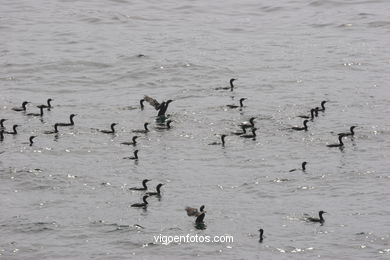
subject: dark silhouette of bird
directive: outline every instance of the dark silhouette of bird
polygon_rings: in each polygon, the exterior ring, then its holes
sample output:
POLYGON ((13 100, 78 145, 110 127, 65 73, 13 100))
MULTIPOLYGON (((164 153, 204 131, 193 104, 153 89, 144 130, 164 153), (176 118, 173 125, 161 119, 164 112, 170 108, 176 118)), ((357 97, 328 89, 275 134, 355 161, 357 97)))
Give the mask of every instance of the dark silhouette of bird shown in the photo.
POLYGON ((302 127, 292 127, 291 129, 298 131, 302 131, 303 130, 307 131, 308 129, 307 123, 309 122, 308 120, 304 120, 303 123, 304 126, 302 127))
POLYGON ((15 107, 11 109, 14 111, 19 111, 17 112, 26 111, 26 105, 30 103, 31 102, 25 101, 23 102, 21 107, 15 107))
POLYGON ((144 100, 154 107, 157 111, 158 109, 158 115, 156 116, 165 116, 165 114, 167 110, 170 103, 174 101, 170 99, 171 100, 164 101, 161 103, 160 103, 155 99, 148 96, 144 96, 144 100))
POLYGON ((239 105, 227 105, 227 107, 233 109, 237 108, 241 108, 245 105, 243 105, 243 101, 247 99, 248 98, 241 98, 239 101, 239 105))
POLYGON ((131 145, 135 146, 137 144, 136 139, 139 137, 137 136, 133 136, 132 138, 132 142, 123 142, 120 144, 127 145, 131 145))
MULTIPOLYGON (((305 171, 306 170, 306 166, 307 162, 305 161, 301 163, 303 164, 301 166, 303 167, 299 170, 305 171)), ((288 172, 292 172, 297 170, 299 169, 293 169, 288 172)))

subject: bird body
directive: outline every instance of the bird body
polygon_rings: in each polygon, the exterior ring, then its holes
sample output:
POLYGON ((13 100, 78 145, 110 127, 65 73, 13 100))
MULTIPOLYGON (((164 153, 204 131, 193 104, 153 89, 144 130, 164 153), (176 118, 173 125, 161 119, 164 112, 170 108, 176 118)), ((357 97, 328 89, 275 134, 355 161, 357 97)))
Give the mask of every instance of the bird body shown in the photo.
POLYGON ((30 103, 31 102, 25 101, 22 103, 22 107, 16 107, 11 109, 14 111, 20 112, 22 111, 26 111, 26 105, 30 103))
POLYGON ((307 216, 306 221, 310 222, 314 222, 323 224, 325 221, 323 217, 323 214, 327 213, 321 210, 320 212, 319 210, 319 218, 312 217, 308 217, 307 216))
POLYGON ((308 120, 304 120, 303 123, 304 126, 302 127, 292 127, 291 129, 298 131, 303 131, 301 130, 307 131, 308 129, 308 125, 307 127, 308 120))
POLYGON ((139 137, 137 136, 133 136, 132 141, 133 142, 123 142, 120 144, 127 145, 131 145, 135 146, 137 144, 136 139, 139 137))
POLYGON ((146 208, 148 204, 149 203, 145 200, 150 196, 146 195, 143 197, 143 203, 136 203, 131 205, 131 207, 136 207, 141 208, 139 207, 146 208))
POLYGON ((118 124, 116 123, 112 123, 110 127, 112 129, 110 130, 100 130, 100 132, 108 134, 112 134, 115 133, 115 128, 114 127, 118 124))
POLYGON ((239 104, 241 105, 227 105, 227 107, 233 109, 238 108, 242 108, 243 106, 243 101, 247 99, 246 98, 242 98, 239 100, 239 104))
POLYGON ((136 133, 145 133, 145 134, 149 132, 150 130, 148 128, 148 124, 150 123, 145 123, 144 125, 144 129, 142 130, 134 130, 131 132, 136 133))
POLYGON ((230 82, 230 86, 228 87, 222 87, 214 88, 217 90, 228 90, 233 91, 234 86, 233 83, 236 79, 237 80, 238 79, 231 78, 229 82, 230 82))
MULTIPOLYGON (((306 170, 306 166, 307 162, 305 160, 303 163, 302 161, 302 166, 301 170, 304 171, 306 170)), ((293 169, 288 172, 291 172, 295 171, 298 169, 293 169)))
POLYGON ((72 126, 74 125, 74 121, 73 118, 77 115, 75 114, 71 114, 70 117, 70 122, 68 123, 57 123, 57 126, 72 126))
POLYGON ((129 190, 144 191, 148 190, 147 189, 147 187, 146 183, 152 180, 147 179, 144 179, 142 182, 143 187, 140 188, 136 187, 129 188, 129 190))

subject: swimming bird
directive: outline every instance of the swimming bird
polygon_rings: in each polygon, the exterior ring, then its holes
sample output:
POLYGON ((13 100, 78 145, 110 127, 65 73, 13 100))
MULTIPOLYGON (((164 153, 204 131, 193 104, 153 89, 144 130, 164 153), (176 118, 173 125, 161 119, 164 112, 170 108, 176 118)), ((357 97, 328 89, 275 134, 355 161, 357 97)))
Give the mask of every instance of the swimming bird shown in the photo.
POLYGON ((133 142, 123 142, 120 144, 127 145, 131 145, 135 146, 137 144, 136 139, 139 137, 137 136, 133 136, 132 141, 133 142))
POLYGON ((157 116, 164 116, 168 108, 168 105, 174 100, 167 100, 166 102, 164 101, 161 103, 160 103, 155 99, 145 95, 144 98, 144 100, 148 102, 151 105, 157 110, 159 111, 157 116))
POLYGON ((0 130, 0 141, 3 141, 4 139, 4 130, 0 130))
POLYGON ((172 122, 171 120, 167 120, 166 123, 166 125, 161 124, 161 125, 156 126, 155 128, 161 130, 167 129, 171 129, 171 126, 170 126, 172 122))
POLYGON ((325 106, 324 106, 326 102, 327 104, 327 101, 322 101, 321 104, 321 109, 317 110, 323 112, 325 111, 325 106))
POLYGON ((29 139, 29 145, 32 146, 34 142, 33 141, 34 138, 36 138, 36 136, 30 136, 29 139))
POLYGON ((149 203, 145 200, 150 196, 146 195, 144 196, 143 197, 143 203, 136 203, 131 205, 131 207, 139 207, 146 208, 148 204, 149 203))
POLYGON ((263 236, 264 230, 262 229, 257 230, 260 232, 259 242, 262 243, 263 241, 263 236))
POLYGON ((355 133, 354 130, 357 126, 351 126, 350 128, 350 132, 348 133, 341 133, 338 135, 349 136, 354 136, 355 133))
POLYGON ((134 152, 134 156, 128 157, 123 157, 123 159, 138 160, 139 158, 138 159, 138 154, 139 150, 135 150, 134 152))
POLYGON ((235 132, 231 132, 231 134, 236 135, 241 135, 246 134, 246 128, 241 126, 242 130, 242 131, 235 132))
POLYGON ((310 110, 310 116, 302 115, 298 116, 298 117, 306 119, 309 119, 310 117, 310 120, 313 120, 315 115, 315 111, 316 111, 314 108, 310 110))
POLYGON ((239 107, 242 108, 243 106, 243 101, 247 99, 248 98, 242 98, 239 100, 239 104, 241 105, 237 106, 239 105, 227 105, 227 107, 232 109, 239 108, 239 107))
POLYGON ((74 124, 73 118, 77 115, 75 114, 71 114, 70 117, 70 123, 57 123, 57 126, 73 126, 74 124))
POLYGON ((149 132, 150 130, 148 128, 149 123, 145 122, 147 123, 144 123, 144 129, 142 130, 132 130, 133 133, 145 133, 145 134, 149 132))
POLYGON ((20 125, 15 124, 14 126, 13 124, 13 131, 12 132, 6 131, 4 131, 4 134, 9 134, 16 135, 17 134, 17 130, 15 129, 20 125))
POLYGON ((308 129, 307 122, 308 124, 309 120, 304 120, 303 123, 304 127, 292 127, 291 129, 298 131, 302 131, 303 130, 307 131, 308 129))
POLYGON ((251 128, 252 126, 252 129, 255 125, 254 124, 254 120, 257 118, 255 117, 251 117, 249 120, 249 122, 244 122, 239 125, 240 126, 246 128, 251 128))
MULTIPOLYGON (((306 170, 306 166, 307 162, 305 160, 303 163, 302 161, 302 166, 301 170, 304 171, 306 170)), ((293 169, 288 172, 291 172, 295 171, 298 169, 293 169)))
POLYGON ((22 103, 22 107, 15 107, 11 109, 14 111, 18 111, 18 112, 22 111, 26 111, 26 105, 30 103, 31 102, 25 101, 22 103))
POLYGON ((225 137, 228 135, 222 134, 221 137, 221 142, 213 142, 208 144, 211 145, 220 145, 224 146, 225 144, 225 137))
POLYGON ((55 101, 53 99, 49 98, 47 101, 47 105, 42 105, 43 108, 47 108, 49 111, 51 107, 52 109, 51 101, 55 101))
POLYGON ((245 138, 256 138, 256 132, 257 128, 252 128, 252 133, 250 134, 246 134, 240 135, 240 137, 245 138))
POLYGON ((38 105, 40 106, 36 106, 40 109, 40 113, 28 113, 25 115, 30 116, 38 116, 42 117, 43 115, 43 105, 38 105))
POLYGON ((161 183, 157 185, 156 188, 156 192, 147 192, 146 195, 153 196, 161 196, 161 190, 160 192, 161 187, 165 184, 161 184, 161 183))
POLYGON ((198 217, 204 210, 205 206, 203 205, 202 205, 199 210, 195 208, 187 207, 185 209, 186 211, 188 216, 194 216, 198 217))
POLYGON ((343 134, 339 134, 338 141, 339 139, 339 143, 337 144, 332 144, 326 146, 328 147, 342 147, 344 146, 344 142, 343 144, 342 139, 345 135, 343 134))
POLYGON ((7 119, 1 119, 0 122, 0 129, 4 129, 3 130, 5 129, 4 124, 5 121, 7 121, 7 119))
POLYGON ((143 110, 144 108, 144 104, 143 104, 145 100, 144 99, 140 99, 139 103, 140 101, 140 109, 143 110))
POLYGON ((99 130, 100 132, 108 134, 112 134, 115 133, 115 129, 113 128, 118 124, 116 123, 112 123, 111 126, 111 130, 99 130))
POLYGON ((54 125, 54 131, 45 131, 44 134, 57 134, 59 132, 58 129, 58 123, 57 123, 55 124, 54 125))
POLYGON ((229 90, 230 88, 230 91, 233 91, 234 86, 233 83, 235 80, 238 80, 233 78, 231 79, 230 80, 230 87, 219 87, 214 89, 219 90, 229 90))
POLYGON ((321 210, 320 212, 319 210, 319 218, 312 217, 308 217, 307 216, 306 221, 311 222, 315 222, 323 224, 325 221, 323 217, 323 214, 327 213, 321 210))
POLYGON ((147 190, 147 186, 146 183, 152 180, 147 179, 144 179, 142 182, 143 187, 142 188, 134 187, 128 189, 130 190, 145 191, 147 190))

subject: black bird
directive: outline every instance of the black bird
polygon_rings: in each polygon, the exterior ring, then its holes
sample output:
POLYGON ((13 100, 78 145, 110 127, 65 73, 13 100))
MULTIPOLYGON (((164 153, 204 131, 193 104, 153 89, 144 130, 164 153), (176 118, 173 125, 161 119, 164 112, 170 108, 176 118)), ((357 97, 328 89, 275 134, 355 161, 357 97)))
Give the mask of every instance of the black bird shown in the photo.
POLYGON ((0 141, 3 141, 4 139, 4 130, 0 130, 0 141))
POLYGON ((40 106, 36 106, 40 109, 40 113, 28 113, 25 115, 30 116, 38 116, 42 117, 43 115, 43 107, 44 109, 43 105, 38 105, 40 106))
POLYGON ((131 132, 136 133, 145 133, 145 134, 149 132, 150 131, 147 126, 150 124, 148 123, 144 123, 144 129, 142 130, 134 130, 131 132))
POLYGON ((260 232, 259 242, 262 243, 263 241, 263 236, 264 230, 262 229, 257 230, 260 232))
POLYGON ((239 100, 239 104, 241 105, 237 106, 239 105, 227 105, 227 107, 232 109, 239 108, 239 107, 242 108, 243 106, 243 101, 247 99, 248 98, 242 98, 239 100))
POLYGON ((354 136, 355 133, 354 130, 357 126, 351 126, 350 128, 350 132, 348 133, 342 133, 338 135, 349 136, 354 136))
POLYGON ((42 105, 43 108, 47 108, 49 111, 51 107, 52 109, 51 101, 55 101, 53 99, 49 98, 47 101, 47 105, 42 105))
POLYGON ((142 182, 143 187, 141 188, 133 187, 128 189, 130 190, 145 191, 147 190, 147 186, 146 183, 152 180, 147 179, 144 179, 142 182))
POLYGON ((36 138, 36 136, 30 136, 29 139, 29 145, 32 146, 34 142, 33 141, 34 138, 36 138))
POLYGON ((174 100, 167 100, 166 102, 164 101, 160 104, 157 100, 148 96, 144 96, 144 100, 146 101, 151 105, 157 110, 159 111, 157 116, 164 116, 168 108, 168 105, 174 100))
POLYGON ((15 124, 14 126, 13 124, 13 131, 12 132, 6 131, 4 131, 5 134, 9 134, 16 135, 17 134, 17 130, 15 129, 20 125, 15 124))
POLYGON ((208 144, 210 145, 220 145, 224 146, 225 144, 225 137, 228 136, 224 134, 222 135, 221 136, 221 142, 214 142, 208 144))
POLYGON ((345 135, 341 134, 339 134, 338 141, 339 139, 339 143, 337 144, 332 144, 326 146, 328 147, 342 147, 344 146, 344 142, 343 144, 342 139, 345 135))
POLYGON ((204 211, 196 218, 195 222, 197 225, 202 224, 204 224, 205 213, 204 211))
POLYGON ((75 114, 71 114, 70 117, 70 123, 57 123, 57 126, 73 126, 74 124, 73 118, 77 115, 75 114))
POLYGON ((198 217, 199 215, 203 213, 205 207, 206 206, 202 205, 199 210, 195 208, 187 207, 185 209, 187 213, 188 216, 194 216, 198 217))
POLYGON ((219 87, 215 89, 218 90, 229 90, 230 88, 230 91, 233 91, 234 86, 233 83, 235 80, 238 80, 233 78, 231 79, 230 80, 230 87, 219 87))
POLYGON ((131 145, 135 146, 137 144, 136 139, 139 137, 137 136, 133 136, 132 141, 133 142, 122 142, 121 144, 127 145, 131 145))
POLYGON ((139 103, 140 101, 140 109, 143 110, 144 108, 144 104, 143 104, 145 100, 144 99, 140 99, 139 103))
POLYGON ((54 125, 54 131, 45 131, 44 134, 57 134, 59 132, 58 129, 58 123, 57 123, 55 124, 54 125))
POLYGON ((26 105, 30 103, 31 102, 25 101, 22 103, 22 107, 16 107, 11 109, 14 111, 18 111, 18 112, 22 111, 26 111, 26 105))
POLYGON ((316 108, 315 110, 314 108, 310 110, 310 116, 303 115, 297 116, 301 118, 308 119, 310 118, 310 120, 313 120, 315 116, 315 114, 316 108))
POLYGON ((323 112, 325 111, 325 106, 324 106, 326 102, 327 104, 327 101, 322 101, 321 104, 321 109, 317 110, 323 112))
POLYGON ((256 138, 256 132, 257 128, 252 128, 252 133, 250 134, 246 134, 240 135, 240 137, 245 138, 256 138))
POLYGON ((291 129, 298 131, 302 131, 303 130, 307 131, 308 129, 307 122, 308 124, 309 120, 304 120, 303 123, 304 127, 292 127, 291 129))
POLYGON ((0 122, 0 129, 4 129, 3 130, 5 129, 4 124, 5 121, 7 121, 7 119, 1 119, 0 122))
POLYGON ((131 205, 131 207, 139 207, 146 208, 148 204, 149 203, 145 200, 150 196, 146 195, 144 196, 143 197, 143 203, 136 203, 131 205))
POLYGON ((254 125, 254 120, 257 118, 255 117, 251 117, 249 120, 249 122, 244 122, 239 125, 240 126, 246 128, 252 128, 256 125, 254 125))
POLYGON ((100 132, 108 134, 111 134, 115 133, 115 129, 113 128, 118 124, 116 123, 112 123, 111 126, 111 130, 100 130, 100 132))
POLYGON ((246 134, 246 128, 242 126, 241 125, 242 131, 236 132, 231 132, 231 134, 236 135, 242 135, 246 134))
POLYGON ((164 184, 158 184, 156 187, 156 192, 147 192, 146 195, 153 196, 161 196, 161 194, 160 190, 163 185, 164 184))
POLYGON ((314 222, 323 224, 325 221, 323 217, 323 214, 327 213, 321 210, 320 212, 319 210, 319 218, 312 217, 308 217, 307 216, 306 221, 310 222, 314 222))
POLYGON ((139 158, 138 159, 138 154, 139 150, 135 150, 134 152, 134 156, 128 157, 123 157, 123 159, 138 160, 139 158))
MULTIPOLYGON (((305 160, 303 163, 302 161, 302 166, 301 170, 304 171, 306 170, 306 166, 307 162, 305 160)), ((293 169, 288 172, 291 172, 295 171, 298 169, 293 169)))
POLYGON ((171 120, 167 120, 166 123, 166 125, 162 125, 164 124, 157 126, 156 125, 156 129, 162 130, 165 129, 171 129, 171 126, 170 126, 172 122, 171 120))

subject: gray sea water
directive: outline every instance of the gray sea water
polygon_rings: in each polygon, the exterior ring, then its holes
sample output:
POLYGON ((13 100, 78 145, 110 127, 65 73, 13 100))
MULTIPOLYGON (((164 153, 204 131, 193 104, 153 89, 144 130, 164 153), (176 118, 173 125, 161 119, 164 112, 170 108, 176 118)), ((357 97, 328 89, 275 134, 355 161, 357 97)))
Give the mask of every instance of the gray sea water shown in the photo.
POLYGON ((17 136, 6 135, 0 146, 0 259, 314 259, 390 259, 389 189, 390 123, 389 118, 390 106, 390 2, 386 0, 280 0, 205 1, 55 0, 2 0, 0 8, 0 118, 7 118, 5 125, 8 131, 14 123, 20 125, 17 136), (153 235, 232 235, 234 243, 173 243, 169 245, 155 244, 153 235), (137 102, 145 95, 150 95, 159 101, 173 99, 167 111, 174 127, 168 131, 155 130, 156 110, 147 104, 142 112, 137 102), (128 187, 139 186, 144 178, 151 179, 150 188, 164 182, 161 199, 150 198, 147 210, 131 208, 131 204, 141 201, 143 192, 129 192, 128 187), (253 140, 228 135, 225 147, 207 145, 220 139, 218 135, 238 130, 238 124, 256 116, 257 138, 253 140), (139 137, 139 162, 121 159, 132 154, 136 148, 119 144, 132 138, 131 130, 142 128, 144 122, 150 122, 151 133, 139 137), (306 114, 323 100, 328 100, 325 110, 310 124, 307 133, 288 129, 303 122, 297 115, 306 114), (39 112, 35 106, 45 102, 47 98, 54 98, 53 108, 40 119, 10 110, 25 100, 31 101, 26 112, 39 112), (186 216, 185 206, 197 207, 206 205, 205 230, 194 228, 194 219, 186 216), (347 131, 351 125, 357 125, 355 138, 345 138, 345 149, 325 147, 337 141, 337 133, 347 131), (76 113, 75 126, 61 128, 58 137, 42 134, 57 122, 67 122, 70 113, 76 113), (326 210, 324 226, 302 220, 305 213, 316 217, 319 210, 326 210), (118 123, 116 135, 105 135, 95 129, 108 129, 112 122, 118 123), (238 103, 240 97, 247 97, 244 109, 227 109, 225 105, 238 103), (237 78, 233 92, 214 90, 229 85, 229 78, 237 78), (288 172, 293 168, 299 168, 302 161, 308 161, 306 172, 288 172), (266 230, 263 243, 258 242, 258 228, 266 230), (38 135, 33 146, 27 145, 29 135, 38 135))

